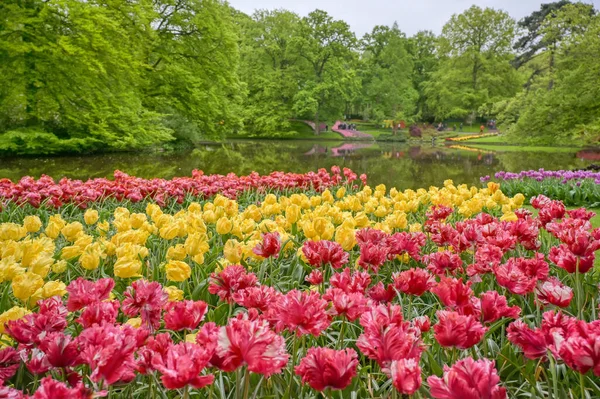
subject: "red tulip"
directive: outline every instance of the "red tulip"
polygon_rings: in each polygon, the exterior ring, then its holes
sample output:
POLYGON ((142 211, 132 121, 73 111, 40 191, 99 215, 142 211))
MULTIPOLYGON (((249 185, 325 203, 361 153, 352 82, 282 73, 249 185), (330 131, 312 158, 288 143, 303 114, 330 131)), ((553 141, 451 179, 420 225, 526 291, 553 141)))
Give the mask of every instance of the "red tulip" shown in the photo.
POLYGON ((483 323, 492 323, 503 317, 506 317, 515 319, 519 317, 521 310, 520 306, 516 306, 509 307, 506 297, 495 291, 487 291, 480 296, 480 304, 483 323))
POLYGON ((519 347, 527 358, 532 359, 542 358, 546 356, 547 346, 545 338, 542 332, 537 329, 532 329, 521 320, 517 320, 509 325, 507 329, 507 337, 510 342, 519 347))
POLYGON ((19 368, 20 364, 20 357, 18 352, 14 348, 10 347, 5 348, 0 350, 0 385, 4 384, 5 381, 13 377, 16 373, 19 368))
POLYGON ((350 321, 354 321, 369 308, 369 301, 362 293, 346 293, 342 290, 337 288, 329 288, 323 296, 323 299, 331 302, 333 306, 329 313, 333 315, 343 315, 350 321))
POLYGON ((90 304, 103 301, 109 298, 110 293, 114 287, 115 284, 113 279, 109 278, 104 278, 93 281, 89 281, 79 277, 68 285, 66 289, 69 294, 67 302, 67 309, 72 312, 81 309, 90 304))
POLYGON ((232 296, 235 292, 258 285, 258 279, 254 273, 247 273, 245 268, 240 265, 229 265, 220 272, 211 274, 208 290, 210 293, 218 295, 220 299, 231 303, 233 301, 232 296))
POLYGON ((322 267, 329 264, 335 269, 339 269, 349 261, 349 254, 343 250, 343 249, 339 243, 330 241, 323 240, 319 241, 306 241, 303 246, 302 250, 310 265, 314 267, 322 267))
POLYGON ((289 356, 287 352, 284 339, 271 330, 267 321, 263 320, 249 320, 248 315, 244 314, 230 320, 227 326, 221 328, 218 340, 218 346, 214 355, 210 361, 211 364, 224 371, 230 372, 246 364, 249 371, 267 376, 280 372, 287 364, 289 356))
POLYGON ((471 289, 471 282, 463 283, 462 279, 448 278, 443 277, 435 287, 431 289, 431 292, 438 296, 440 300, 445 306, 458 311, 462 314, 470 314, 479 313, 477 309, 473 306, 472 297, 473 299, 473 292, 471 289))
POLYGON ((437 284, 434 276, 425 270, 418 268, 413 268, 393 275, 395 288, 406 294, 420 296, 424 293, 429 290, 437 284))
POLYGON ((424 257, 424 262, 428 265, 427 269, 435 274, 439 275, 454 274, 462 268, 463 262, 459 255, 452 253, 449 251, 441 251, 430 254, 424 257))
POLYGON ((65 383, 54 380, 52 377, 46 377, 41 380, 41 384, 32 397, 32 399, 60 399, 64 398, 75 399, 88 399, 92 396, 92 392, 80 384, 73 388, 69 388, 65 383))
POLYGON ((195 343, 183 342, 168 347, 164 356, 157 356, 153 358, 152 363, 153 367, 162 374, 161 379, 164 386, 168 389, 179 389, 189 385, 198 389, 212 383, 214 379, 214 375, 200 375, 200 374, 209 361, 213 354, 195 343))
POLYGON ((46 336, 41 342, 39 346, 39 349, 44 352, 47 361, 50 366, 57 368, 68 368, 80 364, 78 343, 72 339, 72 337, 61 332, 55 332, 46 336))
POLYGON ((544 305, 550 304, 561 307, 568 307, 573 297, 573 290, 569 287, 562 284, 556 277, 552 277, 547 280, 539 283, 536 289, 537 299, 544 305))
POLYGON ((365 294, 367 289, 371 282, 371 278, 368 272, 355 271, 352 275, 349 268, 345 268, 342 273, 334 273, 330 279, 330 286, 341 289, 348 293, 356 292, 360 293, 365 294))
POLYGON ((235 303, 248 309, 256 309, 265 312, 275 303, 282 294, 273 288, 268 286, 261 285, 259 286, 254 286, 243 289, 233 293, 232 298, 235 303))
POLYGON ((382 368, 387 369, 393 360, 398 360, 408 358, 419 359, 424 349, 424 346, 420 337, 421 333, 419 329, 412 327, 410 323, 402 321, 402 312, 399 306, 388 304, 387 306, 383 305, 379 305, 373 308, 362 315, 360 319, 360 323, 364 330, 357 340, 356 344, 363 354, 369 358, 377 361, 382 368))
POLYGON ((377 244, 371 242, 367 242, 367 243, 360 245, 360 256, 358 262, 358 264, 366 270, 372 270, 376 272, 379 268, 386 260, 388 256, 388 247, 377 244))
POLYGON ((77 341, 82 349, 80 353, 81 360, 90 367, 91 371, 90 379, 95 382, 102 380, 107 384, 111 385, 119 381, 128 382, 135 378, 135 367, 134 352, 140 345, 137 334, 141 331, 135 330, 130 325, 118 326, 105 324, 101 326, 95 325, 85 330, 78 336, 77 341))
POLYGON ((314 336, 319 336, 329 325, 331 321, 330 317, 326 311, 328 302, 320 297, 319 293, 312 291, 309 292, 293 290, 281 296, 274 304, 269 314, 275 325, 278 331, 286 329, 291 332, 295 332, 298 336, 310 334, 314 336))
POLYGON ((594 321, 589 323, 579 320, 571 327, 565 340, 561 343, 559 352, 561 357, 567 365, 579 373, 584 374, 591 370, 595 376, 600 377, 600 321, 594 321))
POLYGON ((170 330, 178 331, 183 330, 191 330, 196 329, 204 317, 207 311, 207 304, 202 301, 195 301, 188 300, 180 302, 171 302, 167 304, 164 317, 165 323, 165 327, 170 330))
POLYGON ((413 233, 405 232, 399 232, 393 234, 388 241, 389 247, 389 255, 393 257, 399 255, 406 253, 415 260, 419 261, 421 258, 420 253, 422 248, 426 242, 426 235, 420 232, 413 233))
POLYGON ((444 366, 444 377, 430 376, 427 380, 430 387, 430 393, 433 398, 440 399, 502 399, 506 398, 506 389, 499 385, 500 379, 492 361, 487 359, 474 360, 470 357, 460 360, 451 367, 444 366))
POLYGON ((322 391, 328 388, 335 390, 343 390, 350 384, 352 379, 356 374, 358 363, 357 354, 353 349, 337 350, 320 347, 310 347, 306 355, 295 368, 295 373, 301 377, 303 383, 310 385, 310 387, 318 391, 322 391))
POLYGON ((391 376, 394 387, 403 395, 411 395, 419 389, 422 383, 421 370, 417 360, 413 359, 399 359, 391 362, 390 371, 391 376))
POLYGON ((151 282, 141 279, 133 282, 127 289, 124 294, 125 299, 122 302, 122 308, 123 313, 131 317, 139 315, 144 323, 151 329, 157 329, 160 324, 162 311, 164 306, 167 302, 168 296, 159 282, 151 282))
POLYGON ((544 280, 548 277, 549 267, 545 261, 543 254, 537 253, 535 258, 528 259, 524 258, 509 258, 506 263, 502 264, 495 268, 494 272, 496 276, 498 283, 502 286, 508 289, 512 293, 522 295, 533 292, 538 280, 544 280))
POLYGON ((438 319, 438 323, 433 326, 435 338, 441 346, 448 347, 456 347, 460 349, 467 349, 479 343, 483 337, 487 329, 472 315, 461 315, 456 312, 440 310, 436 312, 438 319))
POLYGON ((315 285, 315 286, 319 285, 323 283, 323 272, 320 270, 313 270, 309 275, 305 277, 305 281, 309 282, 311 285, 315 285))
POLYGON ((94 324, 101 324, 105 323, 114 324, 116 321, 120 304, 117 300, 113 301, 95 302, 86 306, 77 321, 79 323, 85 328, 91 327, 94 324))
POLYGON ((257 255, 263 257, 263 258, 276 257, 278 256, 281 248, 281 243, 280 236, 278 232, 271 233, 267 233, 263 234, 263 242, 258 244, 253 248, 253 252, 257 255))
POLYGON ((374 286, 370 288, 367 294, 371 299, 375 301, 380 303, 384 303, 391 302, 396 296, 396 292, 392 284, 388 284, 387 289, 381 281, 374 286))

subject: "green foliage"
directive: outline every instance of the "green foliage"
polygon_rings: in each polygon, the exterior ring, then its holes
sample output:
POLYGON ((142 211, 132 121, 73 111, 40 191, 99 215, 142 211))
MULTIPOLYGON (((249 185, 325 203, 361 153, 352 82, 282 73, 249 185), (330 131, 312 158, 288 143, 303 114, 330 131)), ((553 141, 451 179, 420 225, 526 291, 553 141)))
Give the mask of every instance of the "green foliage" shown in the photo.
MULTIPOLYGON (((542 40, 547 43, 554 43, 551 48, 544 51, 547 68, 532 79, 526 90, 509 101, 499 105, 499 119, 506 128, 513 141, 541 144, 550 144, 558 141, 576 143, 596 143, 600 136, 600 120, 598 116, 600 87, 597 78, 600 71, 600 62, 595 55, 600 49, 600 17, 591 12, 589 5, 575 4, 565 6, 555 13, 546 18, 540 30, 544 36, 542 40)), ((537 62, 533 59, 527 65, 537 62)))
POLYGON ((226 5, 210 0, 152 2, 148 0, 95 0, 83 2, 76 0, 27 1, 7 0, 0 5, 0 70, 4 83, 0 89, 0 151, 20 154, 92 151, 102 149, 125 150, 173 140, 173 126, 190 123, 203 134, 215 134, 218 121, 227 118, 222 114, 234 97, 228 89, 235 81, 236 43, 226 5))
POLYGON ((377 123, 387 119, 400 120, 406 120, 415 114, 418 92, 413 88, 412 76, 413 64, 407 50, 408 42, 404 34, 399 29, 396 23, 391 28, 384 26, 376 26, 370 34, 366 34, 363 39, 363 99, 366 103, 365 117, 377 123))
POLYGON ((444 27, 438 45, 438 51, 441 57, 438 70, 431 74, 431 80, 424 83, 427 105, 439 121, 452 116, 464 118, 470 115, 489 115, 493 103, 512 96, 517 92, 519 85, 518 76, 511 64, 511 47, 515 30, 515 21, 505 12, 489 8, 483 9, 473 6, 462 14, 452 16, 450 20, 444 27))

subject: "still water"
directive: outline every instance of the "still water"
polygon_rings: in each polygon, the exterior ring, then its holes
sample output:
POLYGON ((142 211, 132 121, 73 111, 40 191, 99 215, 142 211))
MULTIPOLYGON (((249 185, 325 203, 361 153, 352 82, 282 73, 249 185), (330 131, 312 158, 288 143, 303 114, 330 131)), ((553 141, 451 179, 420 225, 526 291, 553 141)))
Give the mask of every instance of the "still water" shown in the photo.
POLYGON ((292 172, 304 172, 333 166, 348 167, 359 173, 367 173, 371 185, 382 183, 402 189, 425 187, 442 184, 445 179, 453 179, 456 183, 479 184, 479 178, 503 170, 516 172, 521 170, 545 168, 549 170, 582 168, 594 162, 587 154, 575 151, 516 152, 507 147, 500 152, 480 151, 474 148, 456 149, 440 146, 422 145, 357 143, 294 141, 236 141, 205 145, 192 150, 169 152, 124 153, 61 157, 12 158, 0 158, 0 177, 17 180, 26 175, 38 177, 42 174, 47 174, 57 179, 65 176, 78 179, 86 179, 96 177, 111 177, 115 168, 133 175, 147 178, 158 177, 165 178, 190 175, 193 169, 203 170, 207 174, 225 174, 231 172, 238 174, 247 174, 254 171, 264 174, 277 170, 292 172))

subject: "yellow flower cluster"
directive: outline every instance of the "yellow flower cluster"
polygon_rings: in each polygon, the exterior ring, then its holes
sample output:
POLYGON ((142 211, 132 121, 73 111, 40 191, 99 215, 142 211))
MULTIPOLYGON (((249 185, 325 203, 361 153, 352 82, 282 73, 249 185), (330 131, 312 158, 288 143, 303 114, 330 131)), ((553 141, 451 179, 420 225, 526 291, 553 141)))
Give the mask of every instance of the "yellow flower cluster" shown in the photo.
POLYGON ((445 139, 448 141, 458 142, 475 139, 493 136, 497 136, 499 134, 495 133, 483 133, 485 134, 480 134, 465 136, 461 136, 449 138, 445 139))
MULTIPOLYGON (((261 259, 252 249, 261 242, 263 232, 278 232, 285 251, 295 251, 304 240, 335 240, 347 251, 356 245, 355 232, 360 228, 371 227, 387 232, 403 230, 418 231, 422 229, 413 214, 426 211, 432 205, 452 206, 466 218, 487 209, 502 212, 502 220, 516 220, 514 210, 523 205, 524 197, 520 194, 512 198, 505 196, 494 182, 482 189, 455 184, 449 180, 440 188, 398 191, 381 185, 373 188, 367 186, 358 192, 348 193, 345 187, 315 195, 293 194, 289 196, 267 195, 261 203, 245 205, 219 195, 203 204, 194 203, 174 214, 167 213, 156 204, 148 204, 144 213, 135 213, 121 206, 112 212, 89 210, 66 221, 60 214, 51 215, 45 224, 36 216, 26 216, 22 223, 0 223, 0 282, 11 282, 12 294, 27 307, 40 299, 67 293, 61 275, 69 272, 68 282, 79 276, 100 276, 94 272, 101 268, 102 274, 122 278, 145 277, 161 281, 184 282, 192 276, 196 265, 205 264, 205 256, 213 247, 221 265, 261 259)), ((166 288, 171 300, 182 300, 182 291, 173 286, 166 288)))

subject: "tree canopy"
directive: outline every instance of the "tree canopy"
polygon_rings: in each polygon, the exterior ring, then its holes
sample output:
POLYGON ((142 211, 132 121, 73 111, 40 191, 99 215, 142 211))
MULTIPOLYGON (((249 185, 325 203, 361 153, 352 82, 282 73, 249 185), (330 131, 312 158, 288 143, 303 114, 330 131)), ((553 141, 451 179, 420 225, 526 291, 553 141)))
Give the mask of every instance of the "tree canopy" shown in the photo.
POLYGON ((600 19, 592 5, 563 0, 541 5, 540 9, 518 22, 504 11, 473 6, 449 19, 439 35, 424 30, 409 37, 402 31, 402 20, 390 26, 379 25, 358 39, 346 22, 318 9, 304 16, 285 10, 259 10, 248 16, 220 0, 5 0, 0 3, 0 119, 0 154, 31 154, 134 149, 169 143, 192 142, 235 135, 270 137, 295 136, 290 121, 297 119, 323 122, 351 116, 378 123, 388 120, 415 122, 437 122, 447 120, 495 119, 513 140, 546 143, 558 137, 597 143, 600 133, 598 90, 600 19))

